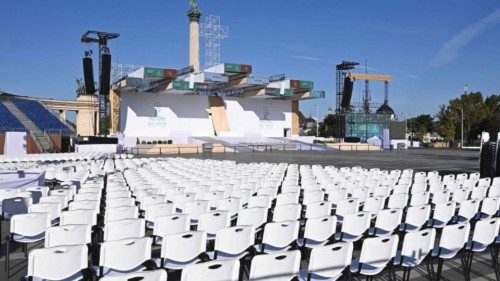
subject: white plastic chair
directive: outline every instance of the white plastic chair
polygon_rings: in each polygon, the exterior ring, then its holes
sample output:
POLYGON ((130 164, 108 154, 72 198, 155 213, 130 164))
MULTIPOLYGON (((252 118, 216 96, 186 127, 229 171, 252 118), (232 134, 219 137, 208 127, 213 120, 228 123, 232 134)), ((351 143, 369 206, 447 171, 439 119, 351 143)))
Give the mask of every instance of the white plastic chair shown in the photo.
POLYGON ((479 200, 475 199, 469 199, 471 200, 466 200, 461 202, 457 216, 453 219, 456 222, 462 224, 467 223, 478 214, 479 208, 479 200))
POLYGON ((47 229, 45 233, 45 248, 60 246, 82 245, 86 245, 91 243, 92 236, 91 227, 90 225, 65 225, 61 226, 54 226, 47 229))
POLYGON ((207 235, 205 231, 190 231, 181 233, 167 235, 162 238, 161 255, 160 253, 161 261, 161 266, 170 269, 182 269, 189 265, 197 263, 200 259, 200 254, 204 253, 206 249, 207 235))
POLYGON ((339 242, 331 245, 316 247, 312 249, 307 270, 300 270, 300 280, 336 280, 349 273, 349 267, 352 259, 353 249, 353 244, 349 242, 339 242))
POLYGON ((335 234, 335 239, 341 241, 354 242, 362 238, 365 233, 369 229, 371 220, 371 213, 362 211, 362 212, 355 213, 346 215, 342 223, 341 232, 335 234))
POLYGON ((249 208, 240 210, 237 220, 237 225, 252 225, 255 227, 256 231, 259 231, 263 225, 267 222, 268 210, 267 208, 261 207, 256 207, 252 208, 249 208))
POLYGON ((407 208, 406 217, 404 223, 400 226, 400 230, 407 232, 412 232, 420 230, 429 219, 430 215, 431 209, 430 205, 424 205, 420 206, 416 206, 407 208))
POLYGON ((288 192, 290 193, 286 193, 278 194, 278 195, 276 199, 276 206, 291 204, 297 204, 299 203, 299 199, 300 193, 298 192, 288 192))
POLYGON ((153 230, 153 234, 155 237, 155 243, 161 243, 162 237, 167 235, 185 232, 189 230, 189 216, 185 214, 173 214, 175 215, 163 216, 156 218, 153 230))
POLYGON ((397 249, 398 241, 398 236, 396 235, 385 237, 366 238, 363 242, 359 259, 354 259, 351 263, 350 269, 352 273, 359 274, 365 276, 374 276, 380 274, 384 269, 388 269, 392 280, 395 279, 393 264, 397 249))
POLYGON ((144 237, 140 238, 136 238, 113 241, 104 242, 100 244, 99 267, 99 278, 108 275, 117 275, 134 272, 143 271, 144 267, 149 268, 153 267, 153 262, 151 260, 151 249, 152 239, 148 237, 144 237))
POLYGON ((468 222, 464 224, 460 224, 448 225, 443 228, 439 245, 435 246, 432 253, 432 256, 438 258, 438 266, 436 276, 435 275, 436 280, 440 280, 442 269, 443 263, 445 259, 451 259, 455 257, 459 252, 461 252, 460 257, 464 276, 465 276, 467 280, 468 275, 468 266, 466 262, 466 253, 461 251, 464 247, 464 246, 468 239, 470 230, 470 225, 468 222))
POLYGON ((111 221, 106 223, 104 227, 104 234, 103 239, 106 243, 106 241, 113 241, 132 238, 140 238, 145 236, 145 220, 137 218, 130 218, 126 219, 118 220, 111 221))
POLYGON ((239 259, 249 254, 248 250, 254 244, 255 236, 255 228, 251 225, 246 226, 238 226, 222 229, 217 232, 215 243, 214 259, 220 260, 239 259))
POLYGON ((277 206, 274 208, 273 217, 273 222, 286 221, 291 221, 300 219, 301 215, 302 207, 300 204, 290 204, 286 205, 277 206))
POLYGON ((231 222, 230 217, 229 211, 214 211, 200 215, 198 223, 198 230, 207 232, 207 239, 211 240, 215 239, 217 232, 222 229, 229 227, 231 222))
POLYGON ((75 245, 71 246, 61 246, 49 248, 38 249, 34 249, 30 251, 28 259, 28 279, 37 278, 44 280, 82 280, 93 280, 92 272, 88 268, 88 249, 86 245, 75 245))
POLYGON ((343 200, 338 201, 338 202, 335 214, 336 215, 338 220, 342 221, 344 217, 348 214, 357 213, 359 210, 359 201, 356 199, 351 199, 353 198, 349 199, 343 200))
POLYGON ((97 224, 97 216, 94 210, 73 210, 69 211, 66 211, 61 213, 60 220, 60 225, 69 225, 76 224, 89 225, 93 226, 97 224))
POLYGON ((273 281, 288 281, 297 276, 298 276, 300 267, 301 253, 297 250, 273 254, 254 256, 251 262, 249 277, 249 280, 257 280, 262 281, 266 280, 273 281))
POLYGON ((104 224, 108 224, 110 222, 128 219, 138 218, 139 216, 139 208, 135 206, 120 206, 122 207, 111 208, 106 210, 104 217, 104 224))
POLYGON ((369 229, 369 234, 381 237, 392 235, 393 233, 398 227, 401 224, 403 211, 402 209, 386 209, 379 211, 375 222, 375 226, 369 229))
POLYGON ((498 266, 498 246, 495 240, 499 234, 500 226, 500 219, 496 218, 495 219, 491 219, 480 221, 476 223, 473 235, 466 245, 466 248, 469 252, 468 260, 469 260, 468 268, 468 272, 470 272, 472 264, 473 254, 485 251, 488 248, 490 248, 491 257, 497 280, 500 280, 500 272, 498 266))
POLYGON ((456 203, 454 202, 447 202, 443 203, 439 203, 435 205, 432 219, 430 221, 430 225, 435 228, 441 228, 448 224, 452 219, 455 214, 456 208, 456 203))
POLYGON ((300 224, 299 221, 284 221, 282 222, 277 222, 269 223, 265 225, 263 235, 262 244, 255 246, 258 252, 265 253, 274 253, 282 251, 288 250, 295 241, 297 240, 299 231, 300 224))
POLYGON ((428 275, 432 277, 432 271, 430 265, 430 255, 432 250, 433 250, 436 233, 435 229, 431 228, 431 229, 422 230, 405 234, 401 251, 398 251, 395 259, 394 264, 404 267, 403 277, 403 281, 409 280, 410 278, 411 269, 419 266, 426 258, 427 262, 428 275))
POLYGON ((166 216, 173 214, 175 212, 173 203, 167 202, 163 202, 165 203, 154 204, 150 205, 145 208, 144 216, 146 220, 146 224, 147 228, 151 229, 154 228, 154 223, 157 217, 166 216))
POLYGON ((394 194, 390 196, 389 196, 387 208, 392 209, 398 208, 401 209, 405 208, 408 204, 408 194, 404 193, 399 193, 401 194, 394 194))
POLYGON ((324 245, 330 241, 336 230, 336 226, 337 220, 335 216, 325 216, 323 217, 319 217, 308 219, 305 226, 304 234, 303 238, 299 238, 297 241, 298 245, 304 247, 311 248, 324 245))
POLYGON ((327 201, 319 201, 321 202, 316 202, 310 203, 307 205, 304 217, 307 219, 329 216, 331 213, 332 207, 332 203, 327 201))

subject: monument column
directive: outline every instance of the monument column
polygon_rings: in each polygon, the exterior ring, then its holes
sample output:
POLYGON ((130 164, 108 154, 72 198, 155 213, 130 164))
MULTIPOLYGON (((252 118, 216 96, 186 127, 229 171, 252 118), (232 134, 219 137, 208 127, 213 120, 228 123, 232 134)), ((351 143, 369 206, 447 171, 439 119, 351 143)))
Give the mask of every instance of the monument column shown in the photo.
POLYGON ((190 0, 190 9, 187 14, 188 18, 190 22, 189 31, 189 64, 193 66, 195 74, 200 71, 199 45, 199 21, 202 14, 199 10, 197 6, 197 0, 190 0))

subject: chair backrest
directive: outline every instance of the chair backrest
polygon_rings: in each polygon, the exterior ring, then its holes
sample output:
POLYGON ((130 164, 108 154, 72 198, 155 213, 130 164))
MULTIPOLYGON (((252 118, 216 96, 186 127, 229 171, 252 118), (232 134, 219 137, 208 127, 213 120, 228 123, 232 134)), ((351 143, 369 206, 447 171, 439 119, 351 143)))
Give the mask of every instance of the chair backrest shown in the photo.
POLYGON ((193 281, 197 280, 216 281, 224 280, 225 281, 237 281, 239 278, 239 274, 240 262, 236 259, 237 260, 219 261, 212 261, 188 266, 182 270, 181 281, 193 281))
POLYGON ((54 226, 47 229, 45 233, 45 247, 47 248, 59 246, 83 245, 91 243, 91 225, 65 225, 61 226, 54 226))
POLYGON ((125 271, 132 270, 151 258, 151 249, 152 239, 148 237, 143 237, 141 238, 136 238, 105 242, 101 243, 100 251, 99 266, 121 271, 125 271))
POLYGON ((357 236, 362 235, 370 226, 371 217, 371 213, 362 211, 357 213, 347 214, 344 218, 341 231, 347 234, 357 236))
POLYGON ((92 210, 95 212, 99 212, 100 205, 100 201, 95 200, 93 201, 86 200, 82 201, 75 201, 70 203, 69 206, 69 210, 92 210))
POLYGON ((122 197, 124 198, 120 198, 110 199, 106 200, 106 208, 109 209, 110 209, 122 206, 135 206, 135 200, 134 198, 126 197, 122 197))
POLYGON ((392 234, 393 231, 401 224, 403 211, 400 209, 385 209, 378 212, 375 224, 376 231, 375 234, 379 236, 392 234))
POLYGON ((332 203, 328 201, 322 201, 318 202, 308 203, 307 206, 305 214, 305 218, 307 219, 321 217, 327 216, 331 215, 332 207, 332 203))
POLYGON ((492 216, 496 214, 500 208, 500 198, 498 197, 487 197, 483 199, 481 207, 481 213, 485 214, 488 216, 492 216))
POLYGON ((99 193, 78 193, 73 197, 73 201, 86 201, 88 200, 93 201, 97 201, 101 200, 101 194, 99 193))
POLYGON ((359 210, 359 202, 356 198, 352 198, 350 199, 342 200, 338 201, 337 206, 336 212, 335 214, 343 217, 348 214, 357 213, 359 210))
POLYGON ((328 192, 328 201, 332 202, 335 205, 337 205, 339 201, 347 199, 347 190, 343 189, 335 189, 328 192))
POLYGON ((237 225, 252 225, 256 228, 258 228, 264 224, 267 220, 268 210, 266 207, 255 207, 253 208, 249 208, 240 210, 238 214, 237 223, 237 225))
POLYGON ((439 244, 439 250, 438 255, 442 257, 450 258, 455 256, 457 252, 463 248, 468 239, 470 231, 470 223, 464 224, 457 224, 444 226, 439 244))
POLYGON ((310 257, 310 261, 308 267, 308 272, 325 278, 332 278, 336 277, 340 275, 344 269, 350 265, 352 259, 353 249, 353 244, 349 242, 339 242, 334 244, 323 246, 316 247, 312 249, 310 257))
POLYGON ((384 197, 370 197, 366 199, 363 207, 363 211, 365 211, 369 212, 373 214, 377 214, 379 211, 383 209, 385 204, 386 198, 384 197))
POLYGON ((62 208, 66 208, 68 205, 69 197, 66 195, 49 195, 51 196, 47 196, 40 198, 40 203, 60 203, 62 207, 62 208))
POLYGON ((153 233, 156 236, 162 237, 166 235, 179 233, 189 231, 189 216, 186 214, 175 214, 173 215, 163 216, 157 217, 154 224, 153 233))
POLYGON ((404 237, 401 253, 403 263, 407 262, 409 264, 415 265, 419 265, 426 256, 433 248, 436 234, 436 231, 433 227, 428 229, 422 230, 415 232, 406 233, 404 237))
POLYGON ((274 222, 285 221, 289 221, 296 220, 300 218, 302 209, 302 205, 298 204, 289 204, 287 205, 283 205, 277 206, 274 208, 273 219, 274 222))
POLYGON ((163 195, 154 195, 150 196, 142 197, 140 200, 140 208, 141 210, 145 210, 147 207, 151 205, 163 203, 167 201, 166 197, 163 195))
POLYGON ((251 246, 254 244, 255 238, 255 228, 251 225, 246 226, 239 226, 231 227, 219 230, 216 235, 215 246, 215 250, 218 256, 220 255, 235 256, 239 255, 247 250, 251 246))
POLYGON ((262 243, 278 248, 285 248, 298 238, 298 234, 300 225, 299 221, 284 221, 282 222, 277 222, 269 223, 265 225, 262 243))
POLYGON ((413 206, 408 208, 405 220, 405 223, 412 226, 418 230, 421 227, 426 223, 430 216, 430 213, 431 209, 430 205, 423 205, 421 206, 413 206))
POLYGON ((444 190, 440 191, 438 191, 433 194, 432 203, 434 204, 438 204, 448 202, 450 198, 450 191, 444 190))
POLYGON ((106 195, 106 199, 113 199, 118 198, 131 197, 132 194, 131 193, 128 189, 121 189, 123 190, 108 191, 106 195))
POLYGON ((300 193, 298 192, 289 192, 291 193, 286 193, 278 194, 277 198, 276 199, 276 206, 291 204, 295 204, 299 203, 299 199, 300 193))
POLYGON ((287 281, 298 275, 300 267, 301 256, 299 250, 297 250, 274 254, 262 255, 254 256, 251 262, 249 277, 250 280, 268 280, 287 281))
POLYGON ((461 202, 458 214, 459 218, 463 219, 463 221, 468 221, 474 217, 478 212, 479 208, 479 200, 475 199, 472 199, 461 202))
POLYGON ((302 203, 305 205, 306 205, 313 202, 323 201, 325 196, 325 192, 322 190, 314 190, 310 191, 305 191, 303 195, 303 199, 302 203))
POLYGON ((500 180, 498 180, 496 184, 494 184, 489 188, 488 193, 488 197, 499 197, 500 195, 500 180))
POLYGON ((31 237, 39 235, 45 232, 45 230, 51 226, 50 214, 46 213, 29 213, 27 214, 23 214, 13 215, 11 219, 10 226, 10 231, 12 234, 16 234, 24 236, 29 236, 31 237))
POLYGON ((9 217, 16 214, 23 214, 28 213, 29 206, 30 206, 32 202, 32 198, 22 197, 16 197, 12 198, 4 199, 2 203, 2 209, 1 207, 2 215, 5 217, 9 217))
POLYGON ((442 227, 448 223, 452 218, 455 213, 456 207, 456 203, 454 202, 446 202, 442 203, 435 204, 433 216, 433 221, 434 227, 438 227, 438 228, 442 227))
POLYGON ((390 196, 389 195, 388 205, 387 207, 391 209, 398 208, 402 209, 403 208, 407 206, 408 200, 408 194, 404 193, 399 193, 401 194, 394 194, 390 196))
POLYGON ((200 215, 200 219, 198 221, 198 230, 202 230, 206 231, 208 235, 215 235, 218 231, 222 229, 230 226, 231 222, 231 218, 228 211, 216 211, 212 212, 206 213, 200 215))
POLYGON ((198 220, 200 217, 200 215, 206 213, 210 211, 210 204, 209 206, 210 201, 206 200, 200 200, 196 201, 187 202, 184 204, 184 208, 182 211, 184 214, 188 214, 190 220, 198 220))
POLYGON ((325 241, 331 237, 335 232, 336 228, 337 220, 335 216, 326 216, 313 218, 308 219, 305 226, 304 234, 304 238, 312 240, 316 242, 321 242, 325 241))
POLYGON ((363 240, 363 242, 360 256, 359 261, 361 265, 366 264, 374 266, 382 264, 384 266, 391 261, 391 259, 395 257, 397 249, 398 241, 398 235, 392 235, 387 237, 381 237, 367 238, 363 240))
POLYGON ((95 211, 93 210, 69 210, 71 211, 66 211, 61 213, 60 220, 60 225, 61 225, 84 224, 93 226, 97 224, 97 216, 95 211))
POLYGON ((159 270, 144 271, 125 274, 121 274, 118 276, 106 276, 98 280, 103 281, 113 281, 134 280, 142 280, 167 281, 167 273, 168 272, 163 269, 157 269, 159 270))
POLYGON ((48 248, 34 249, 29 252, 28 265, 28 276, 35 277, 45 280, 62 280, 70 277, 78 273, 83 269, 88 267, 88 249, 86 245, 76 245, 72 246, 63 246, 48 248))
POLYGON ((482 246, 487 246, 494 242, 499 233, 500 221, 498 218, 495 218, 481 221, 479 221, 476 223, 472 239, 473 243, 478 243, 482 246))
POLYGON ((110 241, 126 239, 131 238, 139 238, 145 236, 145 220, 137 218, 129 218, 125 219, 107 222, 104 228, 104 241, 110 241))
POLYGON ((271 207, 272 198, 268 195, 256 195, 258 196, 253 196, 249 197, 248 204, 248 208, 261 207, 268 209, 271 207))
POLYGON ((186 232, 167 235, 163 237, 161 249, 161 257, 178 262, 187 262, 195 259, 202 253, 206 251, 207 233, 204 231, 190 231, 186 232))
POLYGON ((410 206, 418 206, 425 205, 429 203, 430 193, 428 192, 421 192, 417 193, 412 193, 411 196, 410 202, 410 206))
POLYGON ((126 219, 138 218, 139 216, 139 208, 136 206, 120 206, 122 207, 111 208, 106 210, 104 218, 105 225, 109 222, 121 220, 126 219))
POLYGON ((237 214, 241 206, 241 199, 237 198, 225 198, 227 199, 222 199, 218 201, 217 206, 217 210, 224 211, 228 211, 230 216, 233 216, 237 214))
POLYGON ((476 199, 481 200, 485 198, 487 194, 488 188, 490 186, 477 186, 472 189, 472 192, 470 198, 472 199, 476 199))
POLYGON ((173 203, 167 202, 163 202, 163 203, 148 205, 145 209, 145 218, 147 221, 154 222, 157 217, 170 215, 174 213, 175 212, 173 203))

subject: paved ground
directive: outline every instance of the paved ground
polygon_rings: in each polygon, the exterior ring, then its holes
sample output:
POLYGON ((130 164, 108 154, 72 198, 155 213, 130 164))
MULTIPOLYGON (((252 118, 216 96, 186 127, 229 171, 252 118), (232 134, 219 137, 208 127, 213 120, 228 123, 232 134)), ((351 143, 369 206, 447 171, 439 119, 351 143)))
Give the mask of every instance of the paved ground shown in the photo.
POLYGON ((226 159, 238 162, 272 162, 277 163, 282 162, 304 164, 310 164, 333 165, 341 167, 346 166, 360 166, 368 168, 395 169, 404 169, 409 168, 419 171, 431 171, 436 170, 444 174, 452 173, 473 172, 478 171, 479 151, 446 150, 422 149, 416 150, 387 151, 369 152, 323 151, 276 151, 270 152, 211 154, 212 155, 194 154, 170 155, 165 157, 177 157, 215 159, 222 160, 226 159))

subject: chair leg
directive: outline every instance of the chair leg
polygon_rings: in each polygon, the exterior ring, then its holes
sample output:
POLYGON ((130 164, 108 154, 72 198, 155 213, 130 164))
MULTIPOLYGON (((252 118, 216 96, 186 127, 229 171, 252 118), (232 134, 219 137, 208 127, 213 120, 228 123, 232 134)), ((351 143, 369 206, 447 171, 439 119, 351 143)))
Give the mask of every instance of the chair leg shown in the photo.
POLYGON ((437 270, 436 279, 437 280, 439 281, 441 278, 442 269, 444 260, 442 258, 438 258, 438 266, 437 270))
POLYGON ((498 263, 498 245, 494 244, 495 245, 490 246, 490 252, 492 260, 493 266, 497 280, 500 280, 500 271, 498 263))
POLYGON ((5 265, 5 269, 7 280, 9 277, 9 272, 10 266, 9 262, 10 256, 10 237, 7 237, 6 242, 6 250, 5 265))
POLYGON ((466 259, 467 254, 464 252, 460 254, 460 258, 465 281, 470 281, 470 275, 468 270, 468 266, 467 257, 466 259))
POLYGON ((430 258, 428 258, 426 262, 425 261, 428 277, 429 280, 435 280, 434 272, 432 263, 430 258))

